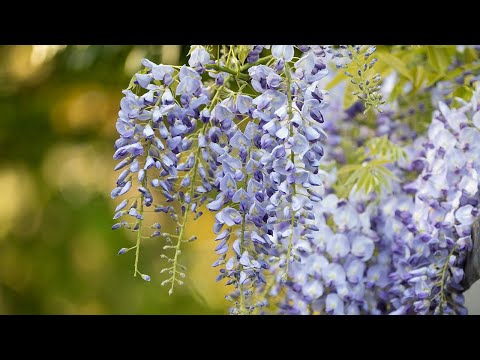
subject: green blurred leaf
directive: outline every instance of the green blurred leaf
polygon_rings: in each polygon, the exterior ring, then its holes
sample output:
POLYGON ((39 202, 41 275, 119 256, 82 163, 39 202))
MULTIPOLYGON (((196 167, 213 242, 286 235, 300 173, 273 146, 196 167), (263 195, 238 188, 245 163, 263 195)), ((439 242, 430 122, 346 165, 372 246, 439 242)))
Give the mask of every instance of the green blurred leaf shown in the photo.
POLYGON ((356 170, 361 167, 361 165, 355 164, 350 164, 348 165, 343 166, 338 170, 337 174, 340 175, 342 175, 353 171, 356 170))
POLYGON ((357 86, 352 83, 349 80, 346 85, 344 97, 343 105, 345 109, 347 109, 351 107, 358 99, 359 98, 351 93, 355 92, 357 90, 357 86))
POLYGON ((238 58, 240 62, 241 65, 243 65, 248 55, 249 51, 248 46, 246 45, 242 45, 238 46, 238 58))
POLYGON ((379 63, 380 62, 382 62, 390 65, 402 75, 407 78, 411 81, 413 82, 414 79, 412 74, 404 62, 399 58, 387 52, 382 52, 378 54, 379 63))
POLYGON ((448 49, 442 47, 428 46, 427 48, 428 64, 437 72, 444 75, 450 63, 451 58, 448 49))
POLYGON ((464 52, 465 57, 465 61, 467 64, 472 63, 478 60, 478 55, 475 49, 470 48, 466 48, 464 52))
POLYGON ((425 79, 426 75, 426 74, 425 70, 423 66, 418 66, 415 71, 414 79, 414 90, 415 92, 419 90, 421 87, 425 79))

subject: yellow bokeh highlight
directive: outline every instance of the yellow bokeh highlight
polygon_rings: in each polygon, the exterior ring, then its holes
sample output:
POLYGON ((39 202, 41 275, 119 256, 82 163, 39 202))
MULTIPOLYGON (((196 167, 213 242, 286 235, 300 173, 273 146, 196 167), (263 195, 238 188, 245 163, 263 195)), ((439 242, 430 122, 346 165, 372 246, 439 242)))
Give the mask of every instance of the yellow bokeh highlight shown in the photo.
POLYGON ((32 45, 30 57, 30 64, 35 67, 40 67, 42 64, 51 59, 60 51, 66 48, 66 45, 32 45))
POLYGON ((48 184, 56 188, 66 196, 68 200, 84 202, 89 200, 94 193, 109 194, 114 185, 115 174, 113 171, 113 162, 106 152, 97 150, 95 146, 91 143, 81 144, 60 143, 52 147, 46 155, 43 164, 43 175, 48 184), (69 199, 68 190, 73 190, 82 196, 69 199))
POLYGON ((105 240, 101 235, 103 235, 93 229, 87 229, 77 234, 74 234, 70 242, 72 264, 76 272, 83 278, 88 277, 90 280, 92 285, 102 282, 102 276, 101 275, 105 268, 108 268, 113 260, 112 254, 107 251, 105 240))
POLYGON ((47 78, 53 68, 50 61, 56 53, 63 49, 65 46, 53 45, 35 45, 33 46, 27 45, 11 47, 10 51, 7 53, 5 61, 6 67, 4 70, 12 81, 9 83, 12 85, 16 83, 27 83, 36 84, 41 82, 47 78))
POLYGON ((11 167, 0 168, 0 244, 4 239, 5 235, 9 233, 16 224, 16 220, 23 214, 36 206, 37 199, 35 185, 31 174, 24 167, 16 165, 11 167))
POLYGON ((145 49, 141 48, 135 47, 129 53, 125 61, 124 68, 125 73, 130 76, 131 76, 136 72, 142 67, 141 62, 142 58, 146 57, 146 53, 145 49))
POLYGON ((162 53, 161 55, 163 64, 177 64, 179 61, 181 50, 181 46, 179 45, 163 45, 162 48, 162 53))
POLYGON ((106 135, 113 135, 116 131, 114 126, 119 107, 118 102, 118 98, 107 91, 97 84, 83 84, 83 85, 73 88, 61 96, 61 100, 52 107, 52 111, 51 122, 54 129, 61 133, 76 133, 89 130, 94 131, 99 131, 106 135))

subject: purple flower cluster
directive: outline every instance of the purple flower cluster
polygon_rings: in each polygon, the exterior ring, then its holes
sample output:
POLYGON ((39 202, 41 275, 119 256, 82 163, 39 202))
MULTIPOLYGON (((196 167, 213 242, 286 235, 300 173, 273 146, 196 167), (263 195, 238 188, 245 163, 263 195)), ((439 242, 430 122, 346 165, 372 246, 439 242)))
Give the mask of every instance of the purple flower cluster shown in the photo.
MULTIPOLYGON (((466 253, 472 246, 470 227, 478 212, 478 184, 480 131, 480 114, 477 93, 470 103, 459 109, 451 109, 441 102, 425 137, 415 139, 415 133, 403 123, 390 119, 388 111, 377 117, 377 127, 374 133, 365 126, 360 126, 359 136, 350 140, 359 145, 363 144, 368 137, 386 135, 395 143, 411 143, 405 147, 409 159, 399 163, 396 173, 402 182, 393 185, 393 191, 376 201, 378 195, 363 196, 351 194, 348 199, 338 199, 330 185, 335 182, 336 164, 345 162, 345 153, 339 144, 343 133, 351 133, 349 108, 345 113, 333 104, 326 112, 328 120, 324 125, 330 136, 325 145, 324 165, 330 170, 324 174, 327 196, 314 207, 318 215, 316 223, 320 230, 319 237, 303 244, 302 261, 292 266, 292 276, 286 296, 280 304, 280 311, 289 314, 439 314, 466 314, 462 292, 463 268, 466 253), (412 172, 418 174, 414 181, 410 181, 412 172)), ((269 296, 274 297, 280 293, 281 287, 272 287, 269 296)))
MULTIPOLYGON (((388 287, 390 283, 388 273, 392 270, 390 243, 377 234, 372 216, 376 213, 375 195, 365 196, 352 194, 346 199, 339 198, 332 187, 336 180, 336 167, 345 162, 345 151, 341 146, 342 134, 352 134, 352 129, 359 124, 352 121, 352 111, 344 111, 339 103, 343 89, 338 88, 330 98, 332 103, 325 112, 326 120, 324 125, 329 137, 324 143, 325 149, 325 157, 322 162, 323 167, 329 171, 320 170, 319 174, 323 181, 327 195, 319 202, 315 204, 312 210, 315 215, 315 225, 319 230, 316 236, 304 239, 298 243, 300 261, 292 265, 291 278, 287 283, 287 294, 279 303, 279 312, 287 314, 380 314, 385 313, 389 301, 388 287)), ((384 135, 385 126, 389 124, 396 129, 396 136, 402 136, 402 130, 409 130, 395 124, 385 113, 378 117, 376 132, 364 126, 360 126, 359 136, 352 140, 355 146, 362 146, 367 138, 378 135, 384 135)), ((269 298, 274 299, 282 293, 281 286, 272 286, 269 291, 269 298)), ((279 282, 282 272, 277 268, 275 281, 279 282)), ((407 132, 403 137, 412 135, 407 132)))
MULTIPOLYGON (((219 257, 214 266, 221 266, 217 280, 226 279, 236 290, 229 298, 236 303, 233 313, 249 313, 264 303, 251 300, 255 288, 267 284, 265 269, 269 269, 271 261, 279 261, 286 279, 290 262, 298 258, 297 239, 313 238, 318 229, 311 212, 314 202, 319 202, 324 188, 318 172, 323 150, 320 141, 326 137, 321 127, 326 92, 321 89, 319 82, 327 73, 323 48, 318 46, 298 46, 300 57, 295 57, 295 47, 291 45, 252 46, 247 58, 248 73, 237 76, 229 60, 235 52, 234 46, 214 63, 206 49, 200 46, 192 47, 188 66, 174 67, 142 60, 144 67, 133 79, 122 100, 117 127, 120 137, 116 144, 115 159, 122 160, 115 170, 130 166, 120 176, 112 197, 123 195, 137 182, 139 191, 128 212, 122 210, 131 199, 122 200, 115 218, 128 214, 136 218, 137 245, 129 249, 122 248, 120 254, 136 248, 135 274, 139 273, 137 265, 145 207, 153 206, 156 212, 166 212, 176 223, 175 234, 160 233, 161 224, 154 223, 152 236, 162 236, 167 242, 164 250, 174 249, 173 257, 164 256, 170 265, 161 271, 172 275, 161 284, 171 284, 170 294, 175 283, 182 283, 184 266, 177 263, 182 243, 192 239, 185 239, 187 217, 192 213, 194 221, 202 215, 200 207, 205 203, 208 210, 216 212, 214 230, 218 243, 215 250, 219 257), (229 87, 234 80, 241 87, 235 92, 229 87), (266 48, 272 54, 260 59, 260 53, 266 48), (155 204, 153 194, 163 195, 155 204)), ((130 226, 123 222, 114 225, 114 229, 130 226)))
MULTIPOLYGON (((237 291, 227 297, 236 303, 232 313, 250 313, 264 302, 252 303, 251 298, 256 288, 266 284, 265 270, 269 268, 272 260, 279 260, 287 275, 289 262, 297 258, 296 239, 311 238, 318 229, 313 222, 314 218, 310 212, 313 203, 321 198, 322 182, 317 173, 324 152, 320 142, 325 136, 319 125, 324 121, 320 110, 325 106, 324 93, 317 83, 326 73, 325 66, 314 52, 307 46, 300 59, 291 65, 295 47, 273 45, 270 50, 274 58, 266 65, 256 65, 249 68, 250 83, 256 94, 249 95, 239 92, 217 104, 212 112, 212 126, 208 139, 208 147, 215 159, 217 169, 215 186, 218 190, 218 196, 208 204, 206 208, 217 212, 214 228, 219 243, 215 250, 220 257, 213 266, 223 265, 217 280, 227 278, 227 284, 233 284, 237 291), (243 130, 237 124, 248 121, 243 130), (229 247, 234 250, 228 257, 229 247)), ((254 50, 264 48, 256 46, 254 50)))
POLYGON ((206 194, 213 189, 210 179, 214 172, 209 175, 202 164, 201 147, 196 146, 201 140, 204 123, 209 121, 210 90, 203 83, 200 73, 204 71, 204 66, 210 63, 210 54, 202 47, 196 47, 193 52, 189 62, 193 67, 184 66, 177 68, 165 65, 158 65, 146 59, 142 60, 143 70, 136 74, 129 88, 123 92, 125 96, 121 101, 117 129, 121 137, 116 141, 114 159, 120 161, 115 170, 126 169, 120 174, 116 187, 112 192, 112 198, 126 194, 136 182, 138 193, 131 198, 123 200, 117 208, 115 218, 125 215, 131 215, 137 220, 133 228, 125 221, 115 224, 114 229, 125 227, 137 232, 137 245, 129 249, 121 249, 120 254, 136 248, 135 274, 136 276, 140 240, 146 236, 141 235, 144 207, 154 206, 154 212, 168 213, 177 225, 175 234, 160 233, 161 225, 157 223, 151 226, 153 231, 150 237, 163 236, 167 242, 165 250, 174 249, 174 256, 170 259, 164 255, 171 266, 164 269, 172 276, 162 284, 171 283, 171 292, 175 283, 183 283, 179 278, 184 277, 183 266, 178 263, 181 243, 187 240, 184 233, 187 217, 191 212, 196 220, 202 214, 198 209, 207 199, 206 194), (160 203, 154 203, 154 193, 162 195, 160 203), (174 207, 175 202, 179 204, 181 211, 181 217, 174 207), (129 210, 123 210, 130 203, 129 210))
POLYGON ((389 295, 392 314, 467 314, 462 293, 463 267, 466 254, 472 248, 471 225, 479 211, 478 174, 480 170, 480 116, 477 93, 470 103, 458 109, 449 108, 443 103, 439 103, 439 110, 435 111, 432 122, 425 137, 414 141, 411 161, 406 167, 406 171, 414 171, 419 174, 415 180, 406 182, 394 192, 392 197, 383 201, 377 215, 377 230, 379 235, 391 241, 392 251, 392 261, 395 265, 394 271, 389 274, 390 282, 389 295))

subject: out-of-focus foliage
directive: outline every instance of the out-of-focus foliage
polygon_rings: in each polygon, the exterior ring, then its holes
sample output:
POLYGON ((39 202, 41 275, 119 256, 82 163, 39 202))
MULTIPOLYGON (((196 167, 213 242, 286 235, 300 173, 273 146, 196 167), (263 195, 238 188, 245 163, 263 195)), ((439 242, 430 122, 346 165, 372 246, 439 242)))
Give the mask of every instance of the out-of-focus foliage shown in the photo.
MULTIPOLYGON (((124 233, 113 232, 111 218, 114 205, 109 196, 111 184, 115 179, 112 145, 116 137, 115 124, 121 92, 134 72, 141 68, 140 59, 147 56, 153 60, 174 64, 183 62, 189 46, 1 46, 0 51, 0 144, 2 149, 0 163, 0 314, 24 314, 67 313, 71 314, 150 313, 225 313, 226 307, 223 299, 224 287, 214 282, 216 273, 210 264, 215 260, 214 244, 210 242, 212 217, 206 215, 203 220, 209 226, 201 226, 199 240, 193 244, 185 258, 190 265, 191 275, 174 297, 163 296, 160 290, 160 276, 152 276, 152 281, 147 283, 132 276, 133 268, 128 258, 114 256, 120 246, 134 240, 124 233)), ((161 270, 160 254, 163 244, 152 240, 141 258, 142 267, 154 275, 161 270)))
MULTIPOLYGON (((411 121, 414 129, 424 132, 430 121, 430 115, 432 111, 431 94, 428 90, 440 82, 448 81, 454 85, 445 89, 443 96, 458 102, 458 98, 468 101, 473 93, 473 82, 478 80, 473 76, 472 72, 478 73, 480 63, 477 47, 447 45, 438 46, 394 45, 396 46, 378 46, 373 56, 379 60, 373 68, 384 81, 388 81, 390 89, 388 101, 397 104, 400 109, 405 109, 406 113, 402 114, 406 121, 411 121), (418 108, 419 104, 422 111, 411 111, 418 108)), ((347 81, 344 103, 345 108, 352 106, 357 99, 353 94, 357 86, 347 81)), ((327 86, 327 90, 351 78, 340 70, 327 86)), ((358 67, 356 63, 352 61, 352 66, 358 67)))
MULTIPOLYGON (((378 46, 375 51, 363 65, 369 71, 374 70, 375 75, 370 74, 370 78, 381 77, 383 84, 382 91, 388 92, 388 101, 385 106, 395 113, 394 117, 402 120, 419 134, 423 133, 431 122, 431 115, 437 100, 446 101, 456 107, 471 99, 475 83, 479 80, 478 73, 480 66, 478 47, 472 46, 426 46, 400 45, 398 46, 378 46), (366 66, 367 61, 375 61, 374 66, 366 66), (436 85, 435 92, 431 91, 436 85)), ((373 139, 364 146, 357 147, 350 144, 344 145, 356 150, 347 158, 347 164, 339 170, 338 191, 345 196, 353 190, 366 193, 377 192, 390 188, 389 182, 396 179, 386 166, 401 159, 401 149, 384 136, 379 139, 373 139)), ((357 72, 361 67, 360 56, 355 55, 354 59, 333 77, 325 88, 330 89, 345 82, 345 88, 343 104, 345 109, 353 108, 357 105, 359 94, 357 87, 361 85, 365 86, 365 79, 358 77, 363 74, 357 72)), ((366 111, 357 113, 355 120, 374 129, 376 125, 374 112, 365 101, 366 111)), ((355 54, 354 48, 350 46, 346 49, 355 54)))

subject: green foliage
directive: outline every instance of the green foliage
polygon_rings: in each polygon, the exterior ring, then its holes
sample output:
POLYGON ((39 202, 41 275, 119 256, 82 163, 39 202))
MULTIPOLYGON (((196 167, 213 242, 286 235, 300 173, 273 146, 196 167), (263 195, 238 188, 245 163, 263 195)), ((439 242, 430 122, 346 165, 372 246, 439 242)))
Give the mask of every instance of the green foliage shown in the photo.
MULTIPOLYGON (((376 50, 375 55, 378 60, 373 77, 384 79, 395 72, 397 76, 391 93, 388 102, 403 101, 412 106, 416 106, 420 97, 428 103, 430 101, 428 89, 442 81, 450 81, 453 85, 448 91, 447 98, 458 98, 467 101, 471 98, 473 86, 469 72, 480 69, 480 63, 477 51, 470 47, 461 48, 456 46, 421 46, 402 45, 398 46, 378 46, 376 50), (428 99, 424 98, 422 93, 428 94, 428 99)), ((358 53, 351 45, 348 47, 353 57, 345 72, 339 72, 325 88, 330 89, 351 78, 347 84, 344 96, 344 107, 347 108, 354 104, 358 97, 365 101, 366 108, 374 106, 375 102, 371 102, 366 91, 364 95, 362 89, 358 91, 357 87, 365 88, 365 82, 368 78, 372 79, 372 75, 367 72, 372 70, 365 67, 366 63, 362 59, 361 55, 364 48, 358 53), (362 69, 367 69, 362 73, 363 79, 357 72, 362 69)))
POLYGON ((241 45, 237 46, 237 54, 241 65, 243 65, 244 64, 249 52, 250 51, 248 46, 246 45, 241 45))
POLYGON ((408 99, 409 103, 414 103, 419 92, 422 92, 442 81, 451 81, 454 85, 449 91, 448 97, 458 96, 467 101, 471 98, 471 91, 465 90, 465 86, 460 81, 457 85, 455 81, 462 77, 470 71, 475 70, 480 68, 480 64, 476 50, 472 48, 466 48, 462 50, 455 46, 397 46, 389 47, 379 47, 377 54, 379 61, 381 75, 385 77, 396 71, 398 75, 394 88, 390 96, 389 100, 393 100, 400 96, 408 99), (458 88, 464 88, 463 91, 458 91, 458 88))
MULTIPOLYGON (((122 244, 134 243, 129 234, 111 231, 111 213, 114 205, 107 194, 111 186, 113 163, 111 158, 112 144, 118 137, 113 126, 121 94, 135 70, 128 69, 129 61, 139 65, 142 56, 161 60, 162 46, 67 46, 53 57, 37 64, 32 63, 32 46, 0 46, 0 72, 3 80, 0 86, 0 107, 2 114, 0 125, 0 142, 8 151, 3 152, 0 161, 0 183, 2 187, 0 221, 0 314, 221 314, 225 312, 222 302, 213 299, 222 296, 222 288, 213 296, 217 288, 208 286, 206 291, 191 278, 175 298, 157 296, 159 283, 146 283, 130 277, 131 263, 129 258, 112 256, 122 244), (17 136, 20 126, 22 136, 17 136)), ((148 272, 158 274, 164 263, 158 260, 164 243, 151 242, 149 251, 142 254, 141 264, 148 272)), ((209 251, 199 251, 204 265, 201 270, 210 271, 209 251)), ((187 265, 199 263, 197 252, 192 252, 187 265)), ((214 278, 214 271, 200 276, 214 278)), ((189 50, 187 46, 181 49, 182 57, 189 50)))
MULTIPOLYGON (((377 46, 375 53, 375 72, 367 61, 368 56, 363 55, 372 48, 353 46, 344 47, 351 60, 349 64, 343 67, 346 71, 339 71, 325 88, 330 89, 346 81, 343 105, 346 110, 360 98, 364 101, 366 109, 363 115, 357 115, 355 121, 374 130, 376 123, 376 114, 368 109, 378 109, 378 104, 385 102, 378 97, 380 80, 395 74, 388 102, 394 103, 398 110, 392 115, 396 120, 405 122, 419 134, 423 133, 430 124, 433 107, 430 89, 441 81, 445 97, 452 100, 453 106, 471 99, 475 82, 474 73, 480 69, 480 63, 478 51, 472 47, 399 45, 401 46, 377 46)), ((403 150, 385 137, 371 139, 356 151, 357 146, 346 142, 342 143, 347 155, 347 164, 339 170, 336 188, 344 196, 348 195, 352 190, 367 193, 381 191, 390 187, 390 181, 396 181, 395 175, 385 166, 395 163, 405 156, 403 150)))
POLYGON ((406 154, 403 148, 391 142, 386 135, 381 137, 373 138, 367 141, 365 148, 367 151, 365 157, 373 157, 377 158, 388 159, 394 162, 406 157, 406 154))
POLYGON ((352 190, 365 193, 375 192, 379 193, 385 189, 390 190, 390 181, 398 181, 397 177, 385 166, 398 161, 406 157, 404 150, 399 146, 391 142, 386 135, 378 138, 373 138, 367 141, 365 146, 359 148, 354 157, 355 163, 348 164, 339 169, 338 176, 337 189, 342 196, 346 197, 352 190))

